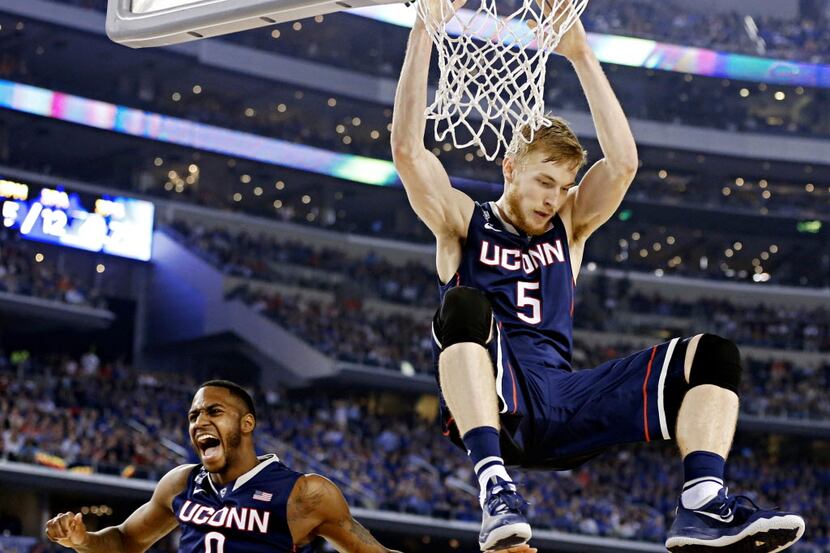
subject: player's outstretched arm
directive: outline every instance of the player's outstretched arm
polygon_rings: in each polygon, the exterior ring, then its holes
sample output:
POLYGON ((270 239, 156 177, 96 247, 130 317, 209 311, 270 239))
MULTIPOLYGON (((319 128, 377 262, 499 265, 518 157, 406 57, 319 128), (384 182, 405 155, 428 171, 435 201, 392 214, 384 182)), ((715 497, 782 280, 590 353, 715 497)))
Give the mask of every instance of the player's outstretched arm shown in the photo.
MULTIPOLYGON (((391 145, 394 163, 402 181, 412 208, 419 217, 437 237, 465 237, 468 224, 475 204, 466 194, 452 188, 448 175, 436 156, 424 146, 424 136, 426 122, 427 84, 432 44, 423 21, 418 17, 410 34, 408 46, 397 89, 394 105, 391 136, 391 145)), ((466 0, 456 0, 454 8, 458 9, 466 0)))
POLYGON ((150 500, 135 511, 120 525, 106 528, 97 532, 87 532, 80 513, 61 513, 47 522, 46 533, 48 538, 62 546, 73 549, 79 553, 143 553, 177 526, 177 520, 172 510, 172 499, 186 487, 187 475, 194 465, 182 465, 168 472, 159 482, 150 500))
POLYGON ((587 36, 581 22, 577 21, 563 37, 556 49, 557 53, 566 57, 574 67, 588 102, 604 158, 593 165, 583 178, 578 187, 573 188, 572 232, 574 241, 583 241, 611 217, 619 206, 636 173, 638 166, 638 156, 635 142, 625 115, 620 104, 587 40, 587 36))
POLYGON ((287 522, 295 544, 304 544, 319 535, 324 538, 342 553, 395 553, 381 545, 363 526, 352 517, 347 502, 338 487, 329 480, 316 474, 309 474, 299 478, 289 497, 287 505, 287 522))
MULTIPOLYGON (((294 543, 302 545, 319 536, 323 537, 341 553, 401 553, 386 548, 375 539, 368 530, 352 517, 347 502, 338 487, 329 480, 316 474, 302 476, 296 483, 287 503, 287 521, 294 543)), ((486 553, 537 553, 536 549, 524 544, 507 549, 489 551, 486 553)))

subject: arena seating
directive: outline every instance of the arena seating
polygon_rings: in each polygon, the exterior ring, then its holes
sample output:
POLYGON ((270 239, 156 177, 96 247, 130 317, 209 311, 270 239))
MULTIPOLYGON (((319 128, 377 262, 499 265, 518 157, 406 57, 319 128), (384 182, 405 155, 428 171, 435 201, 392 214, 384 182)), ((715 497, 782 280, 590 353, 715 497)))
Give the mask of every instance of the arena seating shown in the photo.
MULTIPOLYGON (((826 214, 830 203, 826 166, 777 158, 721 158, 708 151, 651 144, 640 148, 642 166, 623 206, 589 244, 577 292, 574 367, 579 370, 632 352, 632 339, 659 341, 679 333, 709 331, 734 339, 744 351, 741 412, 754 420, 740 428, 727 473, 731 491, 804 514, 809 532, 793 553, 830 553, 830 456, 825 432, 830 419, 830 312, 823 306, 786 306, 767 299, 766 291, 802 294, 779 286, 799 286, 816 296, 830 285, 826 214), (639 291, 620 273, 628 271, 673 285, 711 288, 711 298, 681 299, 639 291), (756 283, 760 300, 753 306, 728 296, 732 283, 756 283), (780 422, 791 425, 784 435, 760 426, 780 422), (723 228, 702 221, 704 215, 723 218, 723 228), (805 433, 821 427, 824 440, 805 433)), ((73 180, 156 199, 157 227, 216 268, 229 300, 237 300, 283 327, 332 359, 363 365, 362 372, 398 381, 413 367, 420 383, 431 371, 429 315, 437 304, 437 283, 430 263, 391 261, 367 247, 362 253, 315 243, 320 228, 349 233, 343 244, 378 244, 418 252, 433 238, 409 211, 400 188, 364 186, 339 179, 75 125, 15 110, 1 110, 0 121, 0 178, 73 180), (171 173, 185 174, 197 162, 202 169, 187 186, 173 186, 171 173), (364 207, 393 212, 394 222, 353 215, 364 207), (267 225, 273 219, 304 225, 310 239, 296 239, 297 224, 267 225)), ((0 6, 0 78, 331 151, 388 160, 391 106, 312 86, 289 85, 243 68, 237 71, 171 50, 133 51, 110 43, 104 35, 34 18, 20 24, 0 6), (60 53, 82 39, 92 54, 68 67, 60 53), (224 86, 231 74, 237 87, 224 86)), ((71 317, 60 337, 48 342, 49 353, 14 341, 37 341, 37 325, 18 333, 13 320, 0 337, 0 458, 61 470, 155 480, 174 465, 193 461, 184 415, 197 382, 190 373, 159 372, 152 362, 170 352, 134 351, 137 367, 91 351, 66 353, 62 344, 87 339, 96 329, 76 333, 71 317)), ((479 521, 474 479, 465 455, 440 438, 432 396, 416 398, 355 384, 336 390, 258 389, 260 452, 276 451, 292 468, 326 474, 339 483, 354 506, 462 521, 479 521)), ((603 64, 627 112, 638 125, 699 127, 736 144, 747 140, 804 137, 813 146, 830 136, 826 89, 777 86, 603 64)), ((673 444, 619 448, 572 472, 518 473, 530 501, 534 526, 579 534, 661 542, 672 519, 682 473, 673 444)), ((825 19, 754 18, 767 49, 745 38, 743 14, 702 14, 657 1, 592 0, 584 21, 588 30, 809 63, 830 63, 830 23, 825 19)), ((67 249, 66 257, 86 255, 87 273, 68 269, 36 244, 0 227, 0 291, 5 299, 44 298, 61 304, 98 308, 129 304, 113 315, 124 351, 148 337, 137 329, 159 266, 135 263, 122 272, 124 295, 109 294, 86 254, 67 249)), ((402 60, 407 30, 342 13, 303 21, 301 30, 289 23, 220 38, 220 47, 235 46, 350 71, 391 90, 402 60), (364 40, 344 43, 344 31, 364 40)), ((428 146, 473 197, 493 199, 502 177, 500 165, 486 162, 477 151, 450 148, 428 137, 428 146)), ((587 111, 578 81, 563 59, 554 58, 549 67, 548 105, 577 114, 587 111)), ((85 16, 101 24, 107 0, 44 0, 98 11, 85 16)), ((222 356, 241 355, 238 336, 221 336, 212 344, 222 356)), ((0 533, 20 534, 20 522, 0 515, 0 533)), ((172 346, 186 356, 198 346, 185 340, 172 346)), ((54 544, 39 544, 30 553, 58 553, 54 544)), ((153 552, 172 553, 176 547, 166 542, 153 552)), ((585 140, 593 161, 597 144, 585 140)), ((274 328, 260 317, 250 317, 260 326, 274 328)))
MULTIPOLYGON (((744 28, 743 13, 710 13, 699 10, 691 10, 680 2, 659 2, 642 0, 621 3, 610 0, 591 0, 582 20, 588 31, 646 38, 672 43, 755 55, 759 55, 757 44, 749 39, 744 28)), ((828 23, 825 19, 769 17, 756 18, 759 36, 767 43, 763 56, 816 63, 830 63, 828 23)), ((284 41, 293 45, 298 52, 305 51, 307 55, 335 55, 336 49, 314 47, 303 41, 292 42, 284 41)), ((58 0, 65 3, 101 11, 106 11, 107 0, 58 0)), ((365 55, 349 56, 345 50, 336 61, 344 63, 366 59, 365 55)))
MULTIPOLYGON (((433 309, 437 307, 437 280, 433 268, 413 262, 405 265, 394 265, 371 251, 363 258, 348 255, 342 250, 315 247, 299 241, 279 240, 264 234, 257 236, 242 230, 235 231, 228 228, 192 228, 183 221, 175 221, 172 226, 178 235, 188 246, 226 274, 311 288, 331 289, 330 281, 324 278, 292 277, 285 272, 285 267, 292 266, 312 269, 321 274, 334 274, 349 281, 350 288, 339 292, 340 298, 352 296, 356 300, 372 297, 395 303, 433 309)), ((651 314, 691 319, 700 329, 731 336, 741 344, 796 350, 830 351, 830 313, 824 306, 813 309, 775 308, 761 304, 749 307, 735 305, 726 300, 715 298, 704 301, 669 300, 657 295, 632 294, 626 286, 612 286, 602 278, 578 285, 578 317, 574 320, 577 327, 599 330, 619 330, 629 325, 627 313, 651 314), (610 317, 606 314, 610 310, 620 313, 610 317)), ((249 304, 266 298, 248 298, 249 304)), ((609 259, 606 266, 620 266, 609 259)))
MULTIPOLYGON (((203 84, 198 95, 189 91, 193 84, 173 90, 163 78, 146 72, 139 77, 129 73, 115 74, 107 82, 96 84, 90 79, 69 79, 57 73, 31 70, 43 61, 33 49, 17 48, 5 51, 0 73, 2 78, 198 121, 346 152, 388 158, 388 125, 391 114, 389 107, 299 85, 270 84, 279 91, 267 98, 255 93, 249 99, 221 88, 203 84), (338 125, 343 125, 353 140, 343 143, 343 133, 334 132, 338 125), (354 128, 349 122, 354 116, 363 120, 362 128, 354 128), (371 130, 378 130, 378 138, 370 137, 371 130)), ((609 65, 608 74, 630 118, 736 131, 763 132, 779 135, 830 136, 830 122, 825 115, 826 92, 819 88, 783 86, 687 75, 679 72, 663 72, 609 65)), ((337 13, 318 23, 310 19, 301 30, 293 30, 290 23, 275 27, 280 37, 274 40, 271 27, 233 35, 219 39, 291 58, 323 62, 333 67, 350 69, 362 76, 386 79, 391 86, 402 61, 407 29, 337 13), (360 35, 373 44, 361 43, 353 53, 349 42, 341 48, 330 48, 345 33, 360 35)), ((553 58, 546 103, 555 110, 586 111, 578 80, 562 59, 553 58)), ((452 161, 453 173, 464 177, 464 152, 444 152, 444 159, 452 161)), ((215 77, 209 66, 194 65, 187 80, 210 81, 215 77)), ((31 32, 33 41, 49 27, 40 23, 16 32, 22 37, 31 32)), ((101 36, 99 47, 117 58, 126 54, 101 36)), ((827 25, 800 19, 813 33, 826 33, 827 25)), ((481 162, 468 170, 481 178, 492 164, 481 162)), ((620 19, 598 9, 597 21, 620 19)), ((727 37, 746 37, 746 32, 729 30, 727 37)), ((807 39, 810 45, 826 45, 830 40, 807 39)), ((241 75, 255 89, 258 79, 241 75)), ((675 16, 675 9, 656 2, 658 6, 675 16)), ((707 21, 703 21, 699 29, 716 29, 707 21)), ((625 3, 621 10, 647 3, 625 3)))
MULTIPOLYGON (((228 299, 240 299, 303 338, 321 352, 340 360, 399 371, 405 361, 424 374, 431 374, 429 311, 437 306, 437 283, 431 269, 416 263, 400 267, 371 252, 361 259, 331 248, 323 249, 298 241, 279 241, 226 228, 192 229, 181 220, 173 227, 188 246, 230 276, 244 277, 243 285, 229 292, 228 299), (244 284, 273 281, 306 289, 328 288, 335 293, 325 302, 287 292, 255 290, 244 284), (413 312, 383 312, 365 305, 368 300, 421 308, 413 312), (330 287, 330 276, 349 282, 348 286, 330 287), (291 268, 312 270, 311 276, 284 272, 291 268)), ((721 298, 692 302, 634 293, 621 281, 593 278, 583 279, 577 289, 576 326, 578 330, 632 334, 630 314, 653 316, 635 330, 639 337, 654 336, 654 343, 662 331, 677 320, 685 321, 691 332, 707 331, 727 336, 744 346, 782 349, 775 362, 751 360, 744 384, 744 411, 751 414, 820 420, 830 418, 830 410, 818 391, 830 387, 830 365, 818 368, 803 366, 787 357, 786 351, 830 351, 830 316, 825 308, 805 309, 738 305, 721 298)), ((3 290, 84 305, 106 305, 97 290, 75 285, 64 275, 58 275, 47 261, 36 263, 33 243, 17 240, 5 230, 3 266, 6 274, 0 280, 3 290)), ((609 358, 629 353, 633 347, 622 345, 613 351, 598 351, 584 346, 576 351, 575 368, 593 367, 609 358)))
MULTIPOLYGON (((612 219, 592 238, 582 263, 586 267, 592 263, 600 267, 708 279, 762 282, 819 288, 830 285, 830 256, 820 252, 817 257, 814 247, 805 241, 774 233, 749 235, 741 241, 736 241, 734 233, 701 228, 697 225, 683 222, 669 226, 642 221, 628 222, 612 219), (756 267, 771 267, 765 280, 758 280, 756 267)), ((192 225, 173 217, 168 223, 187 245, 228 274, 269 279, 275 277, 275 267, 288 262, 286 246, 268 235, 257 236, 227 228, 192 225)), ((395 301, 392 295, 406 294, 420 298, 428 297, 421 293, 436 284, 429 271, 419 267, 405 267, 394 270, 380 263, 378 273, 415 290, 383 290, 384 297, 395 301)), ((324 226, 329 229, 401 239, 413 242, 424 240, 425 228, 421 223, 409 231, 394 233, 382 226, 372 233, 371 219, 360 222, 344 216, 324 226)), ((316 260, 331 260, 329 265, 344 274, 351 270, 358 271, 357 276, 376 290, 382 288, 357 260, 346 260, 332 251, 316 251, 308 263, 312 267, 316 260)), ((291 222, 302 222, 298 212, 291 222)), ((407 303, 402 295, 397 301, 407 303)))
POLYGON ((17 233, 11 232, 6 229, 0 229, 0 292, 53 300, 73 305, 88 306, 105 309, 106 303, 99 290, 95 288, 94 283, 78 275, 74 275, 59 271, 54 260, 39 253, 39 249, 33 243, 22 240, 17 233))
MULTIPOLYGON (((397 266, 372 253, 361 259, 332 248, 320 249, 298 241, 278 241, 245 233, 235 234, 224 229, 194 231, 181 221, 175 225, 179 238, 228 275, 244 277, 242 284, 229 291, 227 299, 239 299, 280 324, 327 355, 343 361, 398 370, 407 362, 418 372, 431 373, 430 310, 437 307, 437 284, 430 269, 417 264, 397 266), (280 290, 286 285, 308 290, 325 289, 333 292, 329 301, 280 290), (384 311, 366 304, 371 300, 421 308, 415 311, 384 311), (332 287, 330 278, 340 276, 349 286, 332 287), (285 271, 292 266, 298 269, 311 269, 313 273, 299 274, 285 271), (254 287, 249 284, 278 283, 275 287, 254 287)), ((747 413, 811 419, 827 419, 830 412, 817 391, 830 384, 830 364, 820 368, 801 366, 787 358, 787 351, 830 351, 828 311, 824 308, 806 309, 738 305, 720 297, 696 302, 673 300, 631 292, 624 282, 589 278, 577 287, 575 329, 654 336, 655 344, 670 322, 661 322, 661 318, 687 321, 692 333, 708 331, 733 338, 739 345, 778 348, 780 359, 773 363, 752 361, 744 382, 747 413), (632 328, 631 314, 654 315, 652 322, 632 328)), ((575 368, 586 368, 633 351, 630 345, 608 350, 598 350, 581 346, 575 354, 575 368)))
MULTIPOLYGON (((188 460, 164 445, 167 440, 188 449, 185 415, 196 382, 191 377, 146 373, 115 363, 91 359, 25 357, 18 351, 15 362, 0 354, 0 420, 5 420, 0 457, 60 468, 156 478, 174 465, 188 460), (22 371, 26 378, 14 378, 22 371)), ((370 395, 327 395, 271 390, 258 393, 260 449, 277 449, 284 461, 299 470, 327 472, 338 478, 354 505, 456 520, 478 520, 472 476, 463 453, 439 436, 435 420, 424 419, 409 407, 388 415, 370 395)), ((592 535, 661 541, 673 511, 681 483, 673 445, 651 445, 617 449, 574 471, 559 473, 518 472, 529 499, 533 521, 539 527, 592 535)), ((775 453, 774 443, 754 436, 737 441, 728 469, 729 486, 764 503, 774 503, 806 514, 811 531, 803 551, 829 546, 830 517, 819 507, 830 502, 830 467, 828 460, 775 453)))

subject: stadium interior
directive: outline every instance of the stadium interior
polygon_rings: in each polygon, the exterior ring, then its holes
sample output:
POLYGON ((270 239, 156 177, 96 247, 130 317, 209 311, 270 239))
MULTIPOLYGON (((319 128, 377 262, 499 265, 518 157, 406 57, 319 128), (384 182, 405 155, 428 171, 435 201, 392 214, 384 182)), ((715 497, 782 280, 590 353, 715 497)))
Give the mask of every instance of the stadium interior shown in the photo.
MULTIPOLYGON (((439 301, 431 233, 414 215, 392 166, 389 140, 395 86, 409 29, 345 11, 169 47, 134 50, 111 42, 104 31, 106 0, 2 0, 0 9, 0 418, 0 552, 45 553, 65 550, 46 540, 41 529, 51 513, 82 510, 91 529, 117 524, 148 497, 159 477, 177 464, 194 461, 184 419, 195 386, 209 378, 231 378, 253 389, 260 412, 258 451, 277 453, 291 468, 327 475, 340 486, 357 516, 383 543, 407 552, 474 551, 480 516, 475 478, 463 454, 440 436, 437 389, 432 371, 430 321, 439 301), (96 213, 128 204, 124 240, 107 251, 83 232, 62 243, 50 231, 69 207, 96 213), (17 215, 36 201, 44 220, 42 233, 17 215)), ((830 1, 591 0, 582 19, 590 34, 634 38, 732 57, 734 74, 714 73, 704 66, 660 70, 640 63, 602 63, 638 138, 640 169, 620 209, 588 242, 576 293, 574 366, 584 369, 673 337, 711 331, 738 343, 745 363, 738 428, 726 480, 759 502, 803 514, 808 531, 792 552, 830 553, 830 143, 830 1), (778 59, 768 74, 739 69, 778 59), (808 67, 818 78, 799 81, 808 67)), ((537 546, 545 552, 666 551, 661 545, 683 482, 674 444, 617 448, 581 468, 561 473, 517 472, 531 506, 537 546)), ((456 149, 428 133, 426 140, 457 186, 478 201, 496 200, 502 189, 501 158, 489 163, 478 149, 456 149)), ((566 61, 553 55, 548 66, 546 106, 572 123, 593 162, 602 155, 579 82, 566 61)), ((158 553, 176 552, 176 532, 151 549, 158 553)))

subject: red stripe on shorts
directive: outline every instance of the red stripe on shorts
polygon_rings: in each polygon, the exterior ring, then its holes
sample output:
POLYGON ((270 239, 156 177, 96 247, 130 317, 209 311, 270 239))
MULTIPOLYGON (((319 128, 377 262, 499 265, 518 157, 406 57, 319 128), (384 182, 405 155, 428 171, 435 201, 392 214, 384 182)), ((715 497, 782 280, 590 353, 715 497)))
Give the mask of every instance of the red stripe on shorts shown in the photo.
POLYGON ((648 425, 648 401, 647 388, 652 366, 656 353, 656 345, 652 350, 651 356, 647 366, 647 370, 643 386, 643 403, 644 409, 643 414, 645 437, 646 442, 650 442, 650 435, 648 425))
POLYGON ((508 361, 508 369, 510 370, 511 376, 512 388, 512 392, 513 406, 512 413, 517 413, 517 395, 516 382, 512 367, 508 361))
POLYGON ((447 430, 441 432, 445 436, 449 436, 451 432, 451 427, 454 423, 454 418, 451 416, 448 420, 446 425, 447 429, 447 430))

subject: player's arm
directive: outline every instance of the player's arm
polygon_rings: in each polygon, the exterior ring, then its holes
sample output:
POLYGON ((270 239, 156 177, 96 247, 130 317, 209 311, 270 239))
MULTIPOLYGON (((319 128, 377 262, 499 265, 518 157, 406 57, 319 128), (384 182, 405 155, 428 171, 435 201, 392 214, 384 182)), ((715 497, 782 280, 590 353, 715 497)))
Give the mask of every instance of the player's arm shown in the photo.
MULTIPOLYGON (((397 89, 394 105, 391 136, 393 160, 413 209, 418 216, 437 237, 466 237, 467 228, 475 204, 466 194, 452 187, 447 173, 436 156, 424 146, 426 119, 424 115, 427 99, 427 84, 432 44, 423 21, 417 18, 410 34, 408 46, 397 89)), ((465 1, 457 0, 456 9, 465 1)))
MULTIPOLYGON (((323 537, 341 553, 401 553, 386 548, 375 539, 368 530, 352 517, 348 504, 338 487, 329 480, 316 474, 309 474, 299 478, 289 497, 287 505, 287 522, 295 544, 303 544, 318 536, 323 537)), ((537 553, 536 549, 524 544, 506 549, 486 553, 537 553)))
POLYGON ((73 549, 80 553, 143 553, 156 542, 175 528, 178 523, 172 508, 172 499, 185 488, 188 474, 194 465, 182 465, 168 472, 158 483, 151 499, 130 515, 121 525, 106 528, 97 532, 87 532, 80 513, 62 513, 48 521, 46 527, 47 537, 62 546, 73 549))
POLYGON ((324 477, 310 473, 299 478, 290 495, 287 504, 287 522, 295 544, 304 544, 318 535, 324 538, 342 553, 393 553, 382 545, 358 522, 351 515, 348 504, 337 486, 324 477))
POLYGON ((600 226, 610 218, 619 206, 636 173, 638 166, 638 156, 635 142, 623 110, 587 40, 587 36, 581 23, 577 21, 565 35, 556 50, 571 62, 579 79, 590 108, 600 146, 604 157, 589 169, 578 186, 572 189, 572 233, 574 241, 584 241, 600 226))

